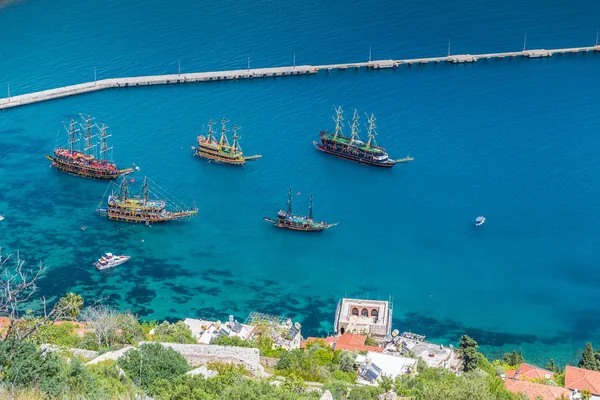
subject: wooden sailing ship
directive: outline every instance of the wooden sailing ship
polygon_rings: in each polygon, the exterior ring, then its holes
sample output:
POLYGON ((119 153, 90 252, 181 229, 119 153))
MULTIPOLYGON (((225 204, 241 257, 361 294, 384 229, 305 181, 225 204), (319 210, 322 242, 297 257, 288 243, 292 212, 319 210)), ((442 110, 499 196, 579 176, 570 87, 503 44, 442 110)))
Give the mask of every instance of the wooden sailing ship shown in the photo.
POLYGON ((90 178, 112 180, 124 175, 129 174, 140 169, 134 164, 133 168, 119 169, 117 165, 109 158, 109 151, 113 149, 108 144, 108 139, 111 135, 107 134, 107 127, 103 124, 92 124, 92 119, 89 115, 86 117, 80 114, 84 123, 76 123, 72 117, 68 123, 63 122, 69 138, 67 147, 59 147, 54 149, 53 156, 46 155, 46 158, 53 162, 51 165, 61 171, 75 175, 90 178), (82 138, 85 144, 82 148, 77 144, 82 138), (81 133, 79 127, 83 128, 84 134, 81 133))
POLYGON ((277 219, 265 217, 263 219, 268 222, 272 223, 276 227, 294 230, 316 232, 331 228, 339 224, 340 223, 332 223, 313 221, 313 203, 312 194, 310 195, 309 208, 309 216, 296 215, 292 213, 292 189, 290 189, 287 205, 287 210, 280 210, 277 215, 277 219))
POLYGON ((230 145, 227 135, 227 130, 226 125, 228 121, 224 117, 221 122, 221 135, 219 140, 217 141, 214 135, 213 127, 214 121, 208 121, 208 131, 206 136, 200 134, 197 138, 198 148, 192 147, 195 152, 194 154, 202 158, 215 162, 223 164, 243 166, 248 161, 252 161, 261 158, 261 155, 257 155, 245 156, 242 151, 239 141, 240 137, 236 134, 240 127, 233 125, 233 141, 230 145))
POLYGON ((150 224, 160 222, 179 220, 197 215, 198 211, 196 207, 190 208, 182 204, 164 191, 160 190, 156 184, 150 185, 150 181, 146 176, 140 194, 135 196, 130 195, 126 178, 123 179, 120 185, 110 184, 117 186, 117 190, 113 190, 108 199, 106 208, 101 208, 105 198, 103 198, 97 211, 112 220, 135 223, 143 223, 150 224))
POLYGON ((339 106, 336 110, 336 116, 334 120, 336 124, 335 132, 321 131, 320 134, 321 143, 313 142, 314 146, 320 151, 342 158, 365 164, 379 167, 390 168, 398 163, 412 161, 414 158, 408 157, 397 160, 391 159, 385 149, 377 145, 375 138, 376 132, 375 118, 372 113, 368 120, 369 124, 368 129, 368 140, 366 144, 360 139, 359 135, 358 112, 354 109, 353 123, 350 125, 351 129, 351 137, 344 136, 342 131, 343 111, 339 106))

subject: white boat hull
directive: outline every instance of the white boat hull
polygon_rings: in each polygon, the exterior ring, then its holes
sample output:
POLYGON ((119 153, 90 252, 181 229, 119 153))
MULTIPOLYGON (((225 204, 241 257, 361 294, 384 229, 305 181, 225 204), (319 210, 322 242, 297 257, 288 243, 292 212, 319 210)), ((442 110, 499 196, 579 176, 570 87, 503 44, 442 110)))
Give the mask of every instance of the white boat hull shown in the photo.
POLYGON ((129 260, 131 256, 115 256, 114 258, 104 263, 102 263, 98 261, 94 264, 98 270, 100 270, 109 269, 122 264, 129 260))

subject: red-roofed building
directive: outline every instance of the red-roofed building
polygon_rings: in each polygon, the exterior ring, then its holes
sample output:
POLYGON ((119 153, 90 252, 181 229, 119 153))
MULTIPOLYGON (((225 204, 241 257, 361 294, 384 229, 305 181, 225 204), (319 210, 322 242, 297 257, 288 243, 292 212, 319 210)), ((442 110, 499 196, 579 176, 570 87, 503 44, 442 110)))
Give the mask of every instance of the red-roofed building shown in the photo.
POLYGON ((380 347, 372 346, 365 345, 366 336, 357 334, 345 333, 340 336, 331 336, 324 339, 311 337, 307 338, 306 343, 308 343, 319 340, 322 340, 331 345, 333 349, 337 350, 356 351, 364 351, 383 352, 384 349, 380 347))
POLYGON ((565 387, 574 390, 576 389, 580 391, 586 389, 590 391, 593 396, 592 399, 600 399, 600 372, 570 366, 566 366, 565 377, 565 387))
POLYGON ((519 380, 536 380, 553 379, 555 372, 548 370, 526 363, 521 363, 516 371, 509 370, 505 371, 507 379, 511 378, 519 380), (511 377, 509 373, 513 373, 511 377))
POLYGON ((506 389, 513 393, 524 393, 531 399, 536 399, 541 397, 544 400, 553 400, 562 399, 571 399, 571 391, 565 388, 554 386, 534 383, 524 380, 509 379, 504 381, 506 389))

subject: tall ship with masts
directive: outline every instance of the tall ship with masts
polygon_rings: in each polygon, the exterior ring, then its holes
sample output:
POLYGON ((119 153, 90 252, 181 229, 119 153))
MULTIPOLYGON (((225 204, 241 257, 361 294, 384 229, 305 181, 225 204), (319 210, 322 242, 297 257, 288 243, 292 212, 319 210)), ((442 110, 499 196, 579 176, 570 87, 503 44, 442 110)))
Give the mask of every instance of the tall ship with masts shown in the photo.
POLYGON ((309 216, 297 215, 292 213, 292 189, 290 188, 286 210, 279 210, 276 220, 265 216, 263 219, 277 227, 287 229, 303 231, 319 232, 334 227, 340 223, 331 223, 314 221, 313 216, 313 201, 312 194, 310 195, 309 206, 309 216))
POLYGON ((96 211, 112 220, 134 223, 143 223, 150 224, 160 222, 179 220, 197 215, 198 210, 195 206, 192 208, 188 207, 162 189, 156 184, 145 177, 140 193, 136 195, 132 195, 129 191, 127 179, 124 177, 120 185, 111 182, 107 190, 116 185, 116 189, 108 197, 106 208, 102 208, 104 201, 104 197, 101 201, 100 205, 96 211))
POLYGON ((372 113, 368 120, 368 140, 366 144, 359 138, 359 119, 357 110, 354 110, 353 122, 350 126, 351 130, 351 137, 344 136, 342 127, 343 117, 343 111, 341 107, 337 107, 334 119, 336 125, 334 134, 325 130, 320 132, 320 137, 321 143, 313 141, 314 146, 320 151, 342 158, 373 166, 388 168, 393 167, 396 163, 412 161, 414 158, 408 157, 397 160, 391 159, 385 149, 377 145, 375 138, 376 132, 375 118, 372 113))
POLYGON ((221 121, 221 134, 219 140, 215 138, 213 129, 214 121, 208 121, 208 131, 206 136, 200 134, 197 138, 198 148, 192 147, 196 155, 200 157, 214 162, 231 165, 243 166, 248 161, 252 161, 261 158, 261 155, 253 155, 247 156, 243 154, 239 141, 241 138, 236 134, 240 128, 236 125, 233 126, 233 141, 230 145, 227 135, 227 130, 226 125, 228 122, 224 117, 221 121))
POLYGON ((89 116, 85 117, 81 113, 80 116, 83 122, 76 122, 72 117, 68 123, 62 122, 68 134, 68 145, 65 147, 58 147, 54 149, 53 156, 46 155, 46 158, 53 162, 51 165, 64 172, 83 177, 99 179, 115 179, 123 175, 129 174, 140 169, 134 164, 132 168, 120 169, 109 157, 109 151, 113 149, 108 144, 108 138, 113 135, 107 134, 107 128, 105 124, 92 124, 93 117, 89 116), (84 142, 83 147, 78 143, 82 141, 84 142))

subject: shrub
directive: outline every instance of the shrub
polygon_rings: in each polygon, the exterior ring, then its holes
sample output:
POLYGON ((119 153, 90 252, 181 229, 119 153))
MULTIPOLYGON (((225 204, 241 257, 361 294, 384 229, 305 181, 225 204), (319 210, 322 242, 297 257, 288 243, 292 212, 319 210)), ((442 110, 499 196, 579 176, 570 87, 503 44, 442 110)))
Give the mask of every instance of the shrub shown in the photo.
POLYGON ((171 380, 188 371, 189 367, 184 357, 172 349, 168 348, 156 343, 140 345, 139 350, 130 350, 118 359, 118 364, 137 385, 147 390, 157 378, 163 378, 167 380, 171 380))
POLYGON ((155 327, 153 340, 160 342, 169 342, 187 344, 197 344, 197 340, 194 338, 190 329, 183 321, 179 321, 173 325, 166 321, 155 327))
POLYGON ((37 343, 44 343, 67 347, 77 347, 81 344, 81 339, 75 332, 75 325, 68 323, 63 323, 65 324, 55 325, 57 324, 40 326, 33 338, 37 343))

